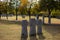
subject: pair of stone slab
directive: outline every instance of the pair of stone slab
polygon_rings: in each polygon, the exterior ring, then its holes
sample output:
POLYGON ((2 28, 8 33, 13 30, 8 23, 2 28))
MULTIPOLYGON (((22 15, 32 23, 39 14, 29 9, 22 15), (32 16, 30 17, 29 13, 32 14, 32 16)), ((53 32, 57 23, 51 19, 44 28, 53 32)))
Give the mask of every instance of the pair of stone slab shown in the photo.
MULTIPOLYGON (((42 21, 40 20, 30 19, 29 23, 30 29, 30 36, 36 36, 36 24, 38 29, 37 31, 37 34, 41 34, 42 32, 42 21)), ((27 20, 23 20, 22 23, 22 36, 23 36, 27 37, 28 33, 27 30, 28 32, 27 28, 28 24, 27 20)))
POLYGON ((37 27, 37 34, 42 34, 42 20, 38 20, 32 19, 30 21, 30 35, 32 36, 36 35, 36 25, 37 27))

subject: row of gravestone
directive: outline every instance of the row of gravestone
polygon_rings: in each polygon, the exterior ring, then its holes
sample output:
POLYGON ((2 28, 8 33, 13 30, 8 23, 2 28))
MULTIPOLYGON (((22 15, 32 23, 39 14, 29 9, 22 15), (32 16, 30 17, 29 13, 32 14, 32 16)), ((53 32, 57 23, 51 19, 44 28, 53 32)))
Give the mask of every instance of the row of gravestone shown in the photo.
MULTIPOLYGON (((37 32, 38 35, 42 35, 42 20, 40 20, 30 19, 29 23, 30 29, 30 34, 29 35, 32 36, 36 36, 36 25, 38 29, 37 32)), ((22 37, 27 37, 28 36, 28 32, 26 31, 28 31, 27 28, 28 24, 27 20, 22 20, 21 25, 22 23, 22 37)))

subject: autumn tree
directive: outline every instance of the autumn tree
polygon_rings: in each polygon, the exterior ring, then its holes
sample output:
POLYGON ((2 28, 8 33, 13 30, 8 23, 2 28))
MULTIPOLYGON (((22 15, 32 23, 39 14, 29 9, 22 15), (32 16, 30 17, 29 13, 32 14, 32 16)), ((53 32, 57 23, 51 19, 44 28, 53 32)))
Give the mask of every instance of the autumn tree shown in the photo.
MULTIPOLYGON (((59 1, 51 0, 41 0, 39 2, 40 8, 41 9, 39 10, 48 11, 48 15, 49 19, 48 23, 50 24, 51 22, 51 14, 52 10, 56 9, 54 10, 58 9, 58 4, 59 6, 58 2, 59 1)), ((60 8, 60 7, 59 7, 59 8, 60 8)))

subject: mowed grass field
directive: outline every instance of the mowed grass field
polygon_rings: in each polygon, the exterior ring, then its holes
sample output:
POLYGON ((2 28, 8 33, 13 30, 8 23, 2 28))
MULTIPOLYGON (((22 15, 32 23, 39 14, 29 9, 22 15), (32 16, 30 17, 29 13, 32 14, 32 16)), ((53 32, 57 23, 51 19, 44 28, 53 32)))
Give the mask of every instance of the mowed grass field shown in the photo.
MULTIPOLYGON (((12 17, 9 17, 8 20, 4 17, 3 16, 1 21, 0 19, 0 40, 36 40, 36 38, 33 38, 29 37, 26 39, 21 39, 21 35, 22 29, 21 22, 22 20, 26 20, 29 21, 29 17, 27 15, 25 19, 20 16, 18 16, 18 21, 15 20, 15 16, 12 17)), ((53 18, 51 19, 52 21, 51 20, 52 24, 51 25, 45 24, 46 25, 42 25, 42 31, 43 35, 45 38, 44 39, 42 38, 43 39, 39 38, 38 34, 37 37, 37 39, 40 40, 60 40, 60 19, 53 18)), ((45 18, 45 23, 48 23, 48 18, 45 18)), ((29 34, 30 29, 29 25, 27 28, 29 34)), ((33 15, 31 18, 35 18, 33 15)), ((42 17, 39 18, 42 19, 42 17)))

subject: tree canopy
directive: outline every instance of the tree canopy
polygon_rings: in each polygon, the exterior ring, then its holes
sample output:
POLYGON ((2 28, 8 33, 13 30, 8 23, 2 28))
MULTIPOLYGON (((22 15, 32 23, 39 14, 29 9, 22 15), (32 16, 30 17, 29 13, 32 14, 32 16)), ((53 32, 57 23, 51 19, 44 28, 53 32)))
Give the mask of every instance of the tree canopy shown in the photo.
POLYGON ((48 11, 48 15, 49 19, 48 23, 50 24, 51 22, 51 14, 52 10, 60 10, 60 1, 54 0, 40 0, 39 2, 40 8, 39 6, 41 12, 42 11, 48 11))
POLYGON ((41 0, 39 1, 40 9, 41 10, 45 10, 50 9, 52 12, 53 9, 58 10, 56 9, 60 9, 60 1, 50 0, 41 0))

